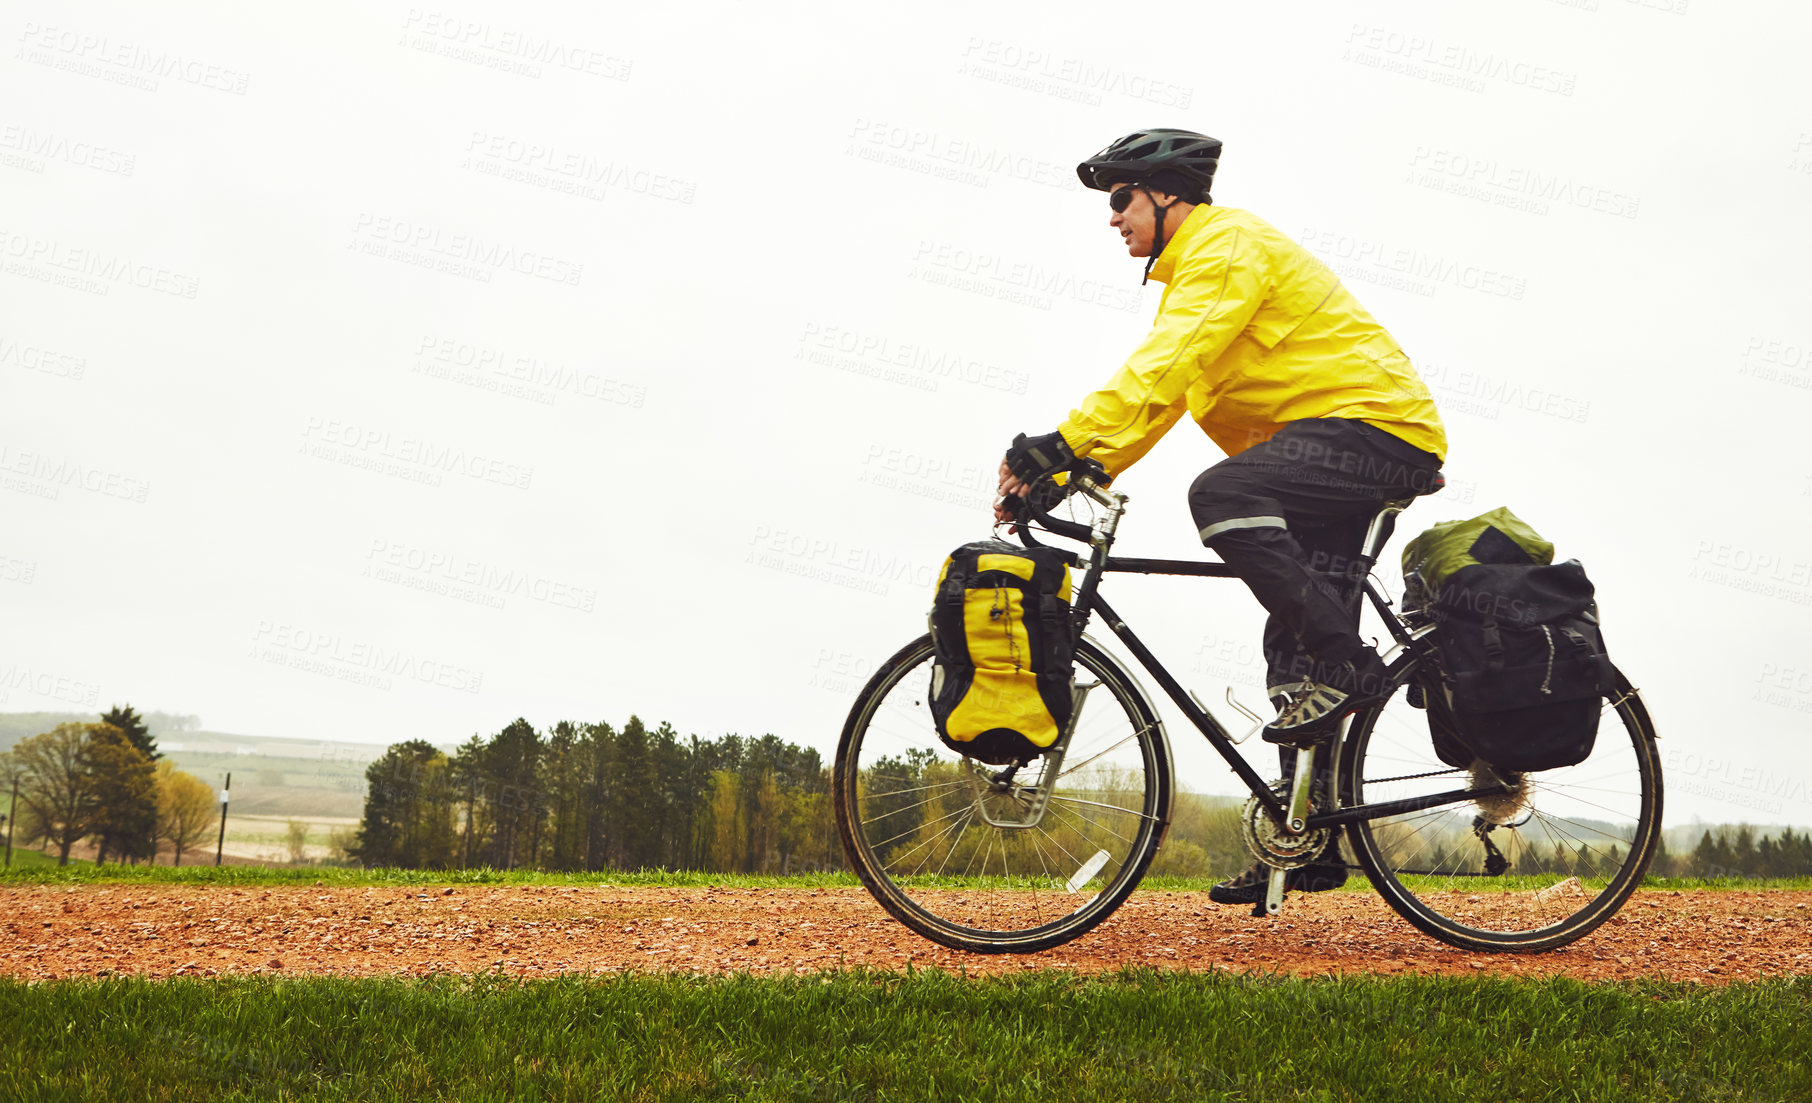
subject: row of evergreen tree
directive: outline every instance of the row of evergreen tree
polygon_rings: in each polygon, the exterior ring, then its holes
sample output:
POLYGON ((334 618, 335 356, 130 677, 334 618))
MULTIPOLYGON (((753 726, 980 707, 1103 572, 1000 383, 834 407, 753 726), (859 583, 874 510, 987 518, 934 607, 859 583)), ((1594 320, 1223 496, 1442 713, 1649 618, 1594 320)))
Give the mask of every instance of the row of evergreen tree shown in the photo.
POLYGON ((1653 864, 1655 873, 1675 876, 1721 878, 1795 877, 1812 876, 1812 831, 1796 832, 1788 827, 1779 835, 1758 837, 1749 825, 1727 828, 1704 831, 1690 855, 1669 856, 1663 851, 1653 864))
POLYGON ((608 723, 559 723, 542 733, 521 718, 486 739, 475 735, 451 755, 422 740, 394 744, 367 768, 364 816, 348 855, 366 865, 423 868, 530 867, 554 870, 677 869, 730 872, 779 872, 844 867, 830 800, 829 772, 816 750, 784 742, 774 735, 683 739, 665 722, 651 731, 634 715, 619 728, 608 723))
MULTIPOLYGON (((474 736, 450 755, 421 740, 395 744, 366 770, 365 815, 348 855, 369 866, 535 868, 554 870, 681 869, 708 872, 773 872, 845 868, 832 810, 829 771, 817 752, 775 737, 682 738, 666 722, 651 731, 634 715, 623 726, 562 722, 541 733, 521 718, 488 738, 474 736)), ((1663 847, 1650 867, 1655 875, 1686 877, 1812 877, 1812 832, 1760 835, 1745 826, 1706 831, 1692 852, 1670 853, 1663 847)), ((1177 807, 1167 842, 1151 872, 1175 875, 1222 874, 1247 864, 1236 805, 1185 794, 1177 807)), ((1530 850, 1511 857, 1519 870, 1579 872, 1593 867, 1588 854, 1530 850)), ((894 772, 911 777, 916 763, 900 763, 894 772)))

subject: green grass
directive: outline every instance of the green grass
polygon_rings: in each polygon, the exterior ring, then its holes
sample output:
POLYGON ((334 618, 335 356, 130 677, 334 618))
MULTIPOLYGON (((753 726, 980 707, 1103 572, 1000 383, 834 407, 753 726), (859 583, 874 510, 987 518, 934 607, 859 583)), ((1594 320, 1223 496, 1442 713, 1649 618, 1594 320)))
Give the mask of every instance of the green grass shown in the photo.
POLYGON ((1812 891, 1812 877, 1801 876, 1780 878, 1741 878, 1651 877, 1644 880, 1642 888, 1662 890, 1701 889, 1728 890, 1753 890, 1758 889, 1812 891))
MULTIPOLYGON (((10 875, 10 871, 30 870, 36 875, 46 869, 56 870, 58 861, 56 855, 15 847, 12 852, 11 865, 3 875, 10 875)), ((75 869, 84 868, 90 870, 95 868, 90 860, 71 858, 69 868, 75 869)), ((36 879, 32 876, 26 876, 21 879, 29 880, 36 879)))
POLYGON ((1707 989, 1658 982, 1598 987, 1567 980, 1290 978, 1131 971, 1092 979, 1047 972, 1002 979, 967 979, 943 973, 837 973, 791 978, 642 976, 524 981, 492 977, 175 980, 106 979, 25 984, 0 979, 0 1097, 54 1100, 139 1099, 826 1100, 1376 1100, 1786 1100, 1812 1097, 1803 1025, 1812 1011, 1812 978, 1707 989))
MULTIPOLYGON (((860 883, 852 873, 832 871, 782 875, 652 871, 558 872, 481 868, 454 870, 363 869, 342 867, 234 865, 216 867, 205 862, 181 867, 109 864, 98 867, 85 861, 58 868, 54 858, 15 848, 12 868, 0 871, 0 884, 216 884, 234 886, 328 885, 343 886, 501 884, 526 885, 594 885, 670 887, 785 888, 855 887, 860 883)), ((1812 877, 1761 879, 1648 878, 1643 887, 1664 890, 1696 889, 1741 890, 1772 889, 1812 890, 1812 877)), ((1145 878, 1140 885, 1146 890, 1198 892, 1207 890, 1219 876, 1145 878)), ((1550 880, 1508 877, 1485 884, 1482 879, 1475 890, 1493 887, 1515 892, 1548 884, 1550 880)), ((1340 892, 1371 892, 1370 883, 1357 872, 1340 892)))
POLYGON ((503 871, 485 867, 462 870, 363 869, 348 867, 232 865, 195 864, 180 867, 81 863, 59 868, 51 857, 47 864, 21 865, 16 850, 13 869, 0 872, 0 884, 184 884, 242 886, 322 885, 355 887, 478 884, 762 888, 854 887, 860 884, 854 875, 835 871, 797 875, 735 874, 660 871, 552 872, 520 870, 503 871))

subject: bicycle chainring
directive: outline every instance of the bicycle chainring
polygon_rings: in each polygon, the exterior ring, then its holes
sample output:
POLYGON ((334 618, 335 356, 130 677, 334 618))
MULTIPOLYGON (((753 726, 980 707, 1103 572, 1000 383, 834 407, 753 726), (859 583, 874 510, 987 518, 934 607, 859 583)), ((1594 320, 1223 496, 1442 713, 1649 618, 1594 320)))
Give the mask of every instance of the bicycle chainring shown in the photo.
MULTIPOLYGON (((1256 859, 1275 868, 1294 869, 1307 865, 1322 854, 1332 833, 1332 828, 1313 829, 1298 836, 1290 835, 1274 820, 1256 796, 1246 802, 1241 817, 1242 838, 1250 854, 1256 859)), ((1279 780, 1271 785, 1271 791, 1287 805, 1289 797, 1289 785, 1279 780)), ((1311 795, 1310 812, 1317 811, 1319 803, 1319 793, 1311 795)))

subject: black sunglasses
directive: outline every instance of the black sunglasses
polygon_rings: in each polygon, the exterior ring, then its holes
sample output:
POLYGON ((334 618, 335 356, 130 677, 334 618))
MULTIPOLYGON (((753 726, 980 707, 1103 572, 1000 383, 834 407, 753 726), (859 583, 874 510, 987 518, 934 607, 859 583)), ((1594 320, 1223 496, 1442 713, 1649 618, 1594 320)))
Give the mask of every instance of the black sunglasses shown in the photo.
POLYGON ((1109 206, 1116 213, 1124 213, 1131 204, 1134 191, 1140 186, 1136 184, 1131 184, 1110 193, 1109 206))

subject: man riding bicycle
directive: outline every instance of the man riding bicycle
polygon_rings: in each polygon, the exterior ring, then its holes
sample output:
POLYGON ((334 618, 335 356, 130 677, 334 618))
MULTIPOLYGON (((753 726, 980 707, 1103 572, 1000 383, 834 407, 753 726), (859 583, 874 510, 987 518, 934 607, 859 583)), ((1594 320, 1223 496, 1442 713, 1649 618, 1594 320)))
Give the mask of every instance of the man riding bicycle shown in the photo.
MULTIPOLYGON (((1282 746, 1286 774, 1294 758, 1287 748, 1323 745, 1348 713, 1383 700, 1385 664, 1356 632, 1357 609, 1336 587, 1349 578, 1366 525, 1382 502, 1437 490, 1447 441, 1430 393, 1396 343, 1319 260, 1268 223, 1243 210, 1212 206, 1210 190, 1222 143, 1190 131, 1159 129, 1128 134, 1077 166, 1085 186, 1110 193, 1111 221, 1133 257, 1147 257, 1146 276, 1166 285, 1152 330, 1106 387, 1091 393, 1052 434, 1014 440, 1000 467, 1000 493, 1025 497, 1034 481, 1092 459, 1112 478, 1143 457, 1186 411, 1228 456, 1195 479, 1187 498, 1200 539, 1238 574, 1270 614, 1264 634, 1268 692, 1280 712, 1263 737, 1282 746)), ((1309 891, 1335 888, 1346 879, 1335 839, 1317 861, 1290 872, 1287 888, 1309 891)), ((1251 904, 1263 899, 1270 869, 1261 863, 1210 891, 1215 902, 1251 904)), ((997 505, 996 520, 1011 520, 1011 512, 997 505)))

